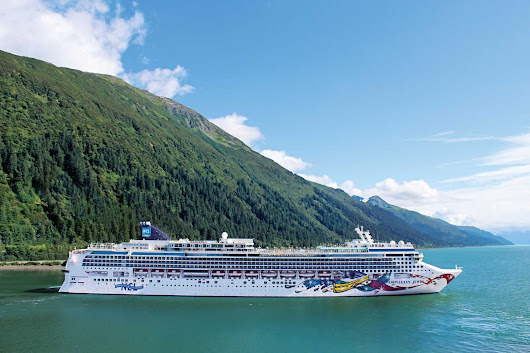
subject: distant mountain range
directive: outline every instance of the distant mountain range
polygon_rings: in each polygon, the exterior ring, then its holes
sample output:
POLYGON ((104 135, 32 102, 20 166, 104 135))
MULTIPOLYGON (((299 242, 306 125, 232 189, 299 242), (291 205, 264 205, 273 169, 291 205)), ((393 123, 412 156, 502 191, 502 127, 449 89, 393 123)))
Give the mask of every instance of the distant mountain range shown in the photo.
POLYGON ((515 244, 524 245, 530 245, 530 232, 529 230, 525 231, 517 231, 513 230, 515 231, 503 231, 499 233, 499 235, 515 244))
POLYGON ((176 102, 133 87, 116 77, 94 74, 58 67, 45 62, 0 51, 0 260, 63 258, 74 245, 83 246, 92 241, 117 242, 137 237, 139 220, 148 220, 173 237, 217 239, 224 230, 238 237, 255 237, 259 246, 313 246, 325 243, 336 243, 357 237, 354 227, 362 225, 382 241, 402 239, 424 247, 506 244, 505 240, 480 231, 461 228, 386 204, 374 197, 368 204, 341 191, 307 181, 259 154, 194 111, 176 102))
POLYGON ((476 245, 484 245, 484 242, 501 245, 513 245, 513 243, 500 236, 498 236, 475 227, 467 226, 455 226, 443 220, 423 215, 419 213, 391 205, 378 196, 374 196, 368 199, 367 203, 386 210, 397 216, 408 224, 416 229, 444 242, 463 246, 476 245))

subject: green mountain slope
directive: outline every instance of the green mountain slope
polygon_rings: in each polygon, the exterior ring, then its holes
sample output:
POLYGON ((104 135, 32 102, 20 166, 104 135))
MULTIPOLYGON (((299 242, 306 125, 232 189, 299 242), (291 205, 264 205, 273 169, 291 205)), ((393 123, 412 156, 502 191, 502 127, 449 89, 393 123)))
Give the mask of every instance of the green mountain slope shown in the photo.
POLYGON ((444 243, 451 244, 455 246, 506 245, 512 244, 511 242, 501 237, 477 228, 468 226, 455 226, 443 220, 426 216, 416 212, 408 210, 389 204, 377 195, 368 199, 367 203, 386 210, 403 220, 409 225, 422 232, 428 234, 444 243))
POLYGON ((175 102, 135 88, 116 78, 60 68, 38 60, 0 52, 0 259, 39 259, 64 257, 74 244, 83 245, 92 241, 123 241, 136 236, 138 220, 149 220, 174 237, 217 239, 222 231, 226 231, 235 236, 252 236, 261 246, 312 246, 324 243, 334 243, 355 237, 353 228, 361 223, 381 240, 404 239, 422 246, 450 246, 455 244, 431 236, 411 226, 391 212, 353 199, 343 192, 309 182, 253 151, 194 111, 175 102))

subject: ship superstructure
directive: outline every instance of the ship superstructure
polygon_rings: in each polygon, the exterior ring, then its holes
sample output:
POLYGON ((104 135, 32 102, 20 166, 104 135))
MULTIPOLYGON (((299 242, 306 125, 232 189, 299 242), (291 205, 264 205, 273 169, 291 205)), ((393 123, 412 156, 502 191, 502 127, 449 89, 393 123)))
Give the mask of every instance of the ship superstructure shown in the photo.
POLYGON ((78 293, 149 295, 212 296, 266 296, 281 297, 296 296, 305 297, 396 295, 440 292, 447 284, 462 272, 461 268, 441 269, 423 262, 423 254, 418 253, 410 243, 392 241, 387 243, 374 241, 370 233, 361 227, 356 229, 359 238, 340 246, 322 246, 312 249, 263 249, 254 247, 253 239, 230 238, 224 232, 219 240, 192 241, 188 239, 172 240, 148 222, 141 223, 143 239, 119 244, 92 244, 86 249, 72 251, 66 264, 65 280, 59 292, 78 293), (152 233, 157 240, 150 239, 152 233))

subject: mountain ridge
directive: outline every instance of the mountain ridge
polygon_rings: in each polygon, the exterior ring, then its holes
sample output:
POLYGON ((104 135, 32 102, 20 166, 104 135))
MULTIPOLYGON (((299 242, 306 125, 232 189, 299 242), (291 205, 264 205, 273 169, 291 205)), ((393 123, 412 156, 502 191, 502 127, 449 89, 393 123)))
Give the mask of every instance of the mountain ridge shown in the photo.
POLYGON ((450 240, 438 239, 409 225, 393 213, 355 199, 343 192, 307 181, 256 152, 210 122, 197 112, 178 103, 131 86, 118 78, 59 67, 37 60, 0 52, 0 260, 64 258, 69 248, 93 241, 118 242, 137 237, 139 220, 149 220, 173 237, 217 239, 224 230, 235 236, 253 236, 260 246, 313 246, 325 243, 336 243, 356 237, 354 227, 361 223, 381 240, 402 239, 423 246, 456 246, 450 240))

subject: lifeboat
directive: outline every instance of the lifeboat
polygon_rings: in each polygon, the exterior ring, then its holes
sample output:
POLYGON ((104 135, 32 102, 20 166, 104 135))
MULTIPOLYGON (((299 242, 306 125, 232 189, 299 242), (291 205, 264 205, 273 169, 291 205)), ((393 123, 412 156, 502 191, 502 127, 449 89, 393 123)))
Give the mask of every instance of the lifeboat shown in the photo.
POLYGON ((225 273, 225 271, 219 270, 216 270, 212 271, 212 276, 215 277, 224 277, 225 273))
POLYGON ((149 270, 147 269, 134 269, 134 274, 141 275, 147 275, 149 272, 149 270))
POLYGON ((170 276, 178 276, 180 273, 180 271, 176 269, 170 269, 167 272, 169 277, 170 276))
POLYGON ((277 272, 275 271, 262 271, 261 276, 264 278, 272 278, 277 277, 277 272))
POLYGON ((319 271, 318 274, 319 277, 323 278, 327 278, 331 277, 332 274, 331 271, 319 271))
POLYGON ((165 270, 163 269, 153 269, 152 272, 152 274, 156 275, 160 275, 164 274, 165 270))
POLYGON ((188 270, 184 272, 183 271, 183 276, 188 277, 209 277, 209 271, 198 271, 188 270))
POLYGON ((241 277, 242 275, 241 271, 229 271, 228 274, 229 277, 241 277))
POLYGON ((294 271, 283 271, 280 273, 280 277, 283 278, 292 278, 296 277, 296 272, 294 271))
POLYGON ((333 277, 336 278, 342 278, 344 276, 343 272, 339 271, 334 271, 333 273, 333 277))
POLYGON ((302 278, 311 278, 315 276, 315 272, 313 271, 300 271, 299 273, 299 277, 302 278))
POLYGON ((259 274, 258 271, 247 271, 246 273, 245 271, 245 276, 248 277, 258 277, 259 274))

